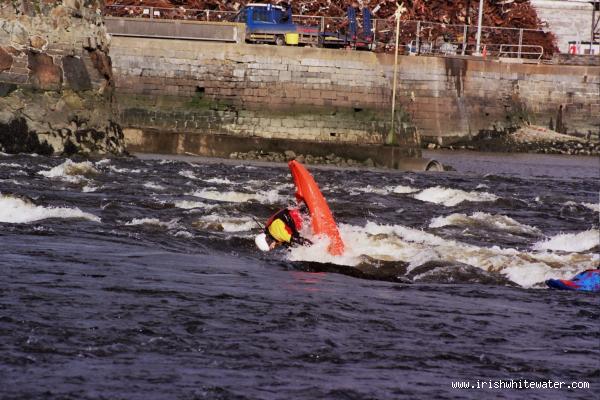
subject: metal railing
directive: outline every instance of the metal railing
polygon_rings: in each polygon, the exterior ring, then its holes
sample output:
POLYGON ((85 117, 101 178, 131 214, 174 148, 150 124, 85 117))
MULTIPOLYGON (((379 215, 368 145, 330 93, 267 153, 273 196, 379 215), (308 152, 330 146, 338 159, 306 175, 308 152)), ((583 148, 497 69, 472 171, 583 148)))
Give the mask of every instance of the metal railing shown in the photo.
POLYGON ((543 47, 538 45, 523 45, 501 44, 499 50, 499 57, 519 58, 532 59, 539 61, 543 58, 544 51, 543 47))
POLYGON ((237 14, 235 11, 225 11, 198 9, 188 9, 183 7, 167 8, 143 6, 110 5, 104 7, 104 14, 110 16, 134 18, 163 19, 186 20, 197 21, 220 22, 232 22, 237 14))
MULTIPOLYGON (((400 41, 407 50, 415 47, 422 50, 415 51, 417 54, 476 55, 476 37, 477 27, 469 25, 457 25, 423 21, 400 21, 400 41), (420 46, 425 42, 427 46, 420 46)), ((547 33, 541 30, 518 28, 492 27, 482 26, 482 39, 480 53, 485 45, 490 52, 499 51, 499 43, 503 43, 507 46, 516 46, 520 49, 516 53, 518 57, 531 58, 534 54, 526 54, 533 51, 529 46, 542 47, 534 43, 539 43, 547 33)), ((377 28, 375 32, 375 41, 387 47, 386 51, 394 51, 393 38, 395 34, 395 29, 393 21, 377 20, 377 28)), ((544 56, 546 52, 542 51, 540 58, 544 56)), ((409 52, 415 54, 414 50, 409 52)))
MULTIPOLYGON (((477 26, 469 25, 448 24, 424 21, 400 21, 400 41, 402 45, 399 51, 414 54, 477 55, 475 49, 477 26), (417 48, 417 52, 411 52, 410 48, 417 48)), ((505 53, 518 58, 535 58, 539 60, 550 55, 542 49, 540 53, 537 49, 542 47, 536 44, 547 35, 546 31, 533 29, 482 26, 482 34, 481 49, 486 46, 490 55, 499 54, 501 45, 493 43, 503 43, 506 49, 505 53), (507 46, 517 46, 517 50, 509 52, 507 46)), ((226 11, 179 8, 164 8, 143 6, 105 5, 104 13, 111 16, 137 18, 190 20, 214 22, 233 22, 238 12, 226 11)), ((293 19, 299 24, 319 28, 319 32, 345 32, 348 24, 346 17, 329 17, 310 15, 293 15, 293 19)), ((395 19, 373 19, 373 31, 377 51, 393 52, 395 45, 395 19)), ((362 31, 362 17, 357 17, 358 27, 362 31)))

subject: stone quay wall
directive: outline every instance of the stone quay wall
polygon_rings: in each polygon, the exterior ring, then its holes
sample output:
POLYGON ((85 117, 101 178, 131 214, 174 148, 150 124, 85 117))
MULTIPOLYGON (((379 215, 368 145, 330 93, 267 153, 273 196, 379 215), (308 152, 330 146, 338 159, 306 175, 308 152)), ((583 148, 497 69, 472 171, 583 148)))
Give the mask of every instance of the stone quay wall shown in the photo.
MULTIPOLYGON (((514 129, 526 124, 540 125, 563 133, 585 136, 589 133, 600 134, 600 66, 525 64, 487 60, 435 57, 401 57, 399 64, 399 76, 398 93, 400 101, 425 141, 434 141, 440 144, 448 143, 460 138, 471 137, 483 132, 514 129)), ((382 54, 382 63, 386 65, 393 63, 393 57, 382 54)))
POLYGON ((49 1, 35 0, 24 0, 16 2, 1 2, 0 7, 0 151, 9 152, 68 153, 119 153, 123 151, 123 138, 113 106, 114 83, 110 58, 108 54, 109 37, 106 32, 101 15, 102 2, 95 0, 82 1, 76 0, 49 1))
MULTIPOLYGON (((177 132, 204 133, 336 143, 382 144, 389 130, 393 71, 393 56, 368 52, 323 49, 213 43, 177 40, 113 37, 111 49, 120 114, 125 127, 177 132)), ((414 126, 424 141, 446 142, 475 135, 483 131, 512 129, 528 123, 550 126, 562 132, 583 134, 600 130, 600 67, 523 64, 478 59, 401 56, 399 62, 396 126, 400 128, 396 136, 400 145, 414 155, 419 142, 414 126)))
MULTIPOLYGON (((113 58, 118 100, 124 126, 135 128, 143 127, 178 132, 182 130, 200 134, 226 134, 243 137, 255 137, 341 143, 382 144, 390 128, 390 107, 389 82, 374 53, 252 45, 234 45, 214 43, 157 39, 134 39, 122 37, 113 37, 111 52, 113 58)), ((398 140, 409 151, 417 151, 417 137, 410 125, 400 120, 398 140)))

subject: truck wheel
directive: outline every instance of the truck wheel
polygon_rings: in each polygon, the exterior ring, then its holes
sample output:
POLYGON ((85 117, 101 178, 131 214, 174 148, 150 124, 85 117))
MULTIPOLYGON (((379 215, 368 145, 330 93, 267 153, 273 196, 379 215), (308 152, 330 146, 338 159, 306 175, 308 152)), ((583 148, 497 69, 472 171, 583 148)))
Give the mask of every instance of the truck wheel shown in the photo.
POLYGON ((277 35, 275 39, 275 43, 277 46, 281 46, 285 45, 285 40, 283 36, 279 35, 277 35))

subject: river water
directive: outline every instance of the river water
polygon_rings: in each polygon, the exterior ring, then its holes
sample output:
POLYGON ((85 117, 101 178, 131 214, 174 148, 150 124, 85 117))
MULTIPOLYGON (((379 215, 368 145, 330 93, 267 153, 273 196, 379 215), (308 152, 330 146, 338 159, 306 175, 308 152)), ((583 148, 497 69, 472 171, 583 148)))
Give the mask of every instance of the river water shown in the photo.
POLYGON ((310 168, 329 201, 348 249, 342 257, 332 257, 326 252, 327 242, 316 237, 314 246, 263 254, 256 250, 251 237, 259 230, 256 221, 293 202, 293 185, 287 166, 186 158, 163 160, 157 157, 85 160, 0 154, 0 398, 7 399, 425 399, 482 398, 589 399, 598 394, 600 379, 600 297, 596 294, 545 290, 544 279, 565 278, 599 265, 599 162, 595 158, 436 152, 428 154, 457 170, 437 173, 310 168), (453 381, 494 382, 499 379, 590 383, 589 389, 453 389, 453 381), (336 265, 346 266, 339 271, 369 270, 376 279, 382 269, 393 270, 394 283, 329 272, 336 265))

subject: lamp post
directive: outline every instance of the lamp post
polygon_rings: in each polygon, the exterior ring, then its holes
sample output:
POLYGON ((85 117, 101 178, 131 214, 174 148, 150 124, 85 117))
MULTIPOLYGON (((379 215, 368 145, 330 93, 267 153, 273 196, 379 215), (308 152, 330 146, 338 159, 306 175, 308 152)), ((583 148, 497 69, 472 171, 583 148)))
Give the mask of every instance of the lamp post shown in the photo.
POLYGON ((481 31, 482 29, 483 5, 483 0, 480 0, 479 4, 478 19, 478 26, 476 40, 476 46, 475 55, 480 55, 481 31))
POLYGON ((407 10, 403 5, 403 3, 397 4, 397 8, 394 15, 396 19, 396 38, 395 47, 394 70, 393 80, 392 97, 391 124, 390 130, 386 139, 386 144, 391 145, 396 144, 396 137, 394 129, 395 115, 396 85, 397 87, 397 63, 398 57, 399 35, 399 27, 401 15, 407 10))

